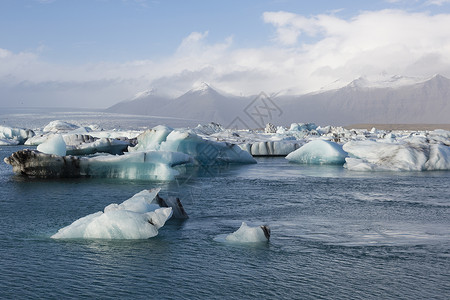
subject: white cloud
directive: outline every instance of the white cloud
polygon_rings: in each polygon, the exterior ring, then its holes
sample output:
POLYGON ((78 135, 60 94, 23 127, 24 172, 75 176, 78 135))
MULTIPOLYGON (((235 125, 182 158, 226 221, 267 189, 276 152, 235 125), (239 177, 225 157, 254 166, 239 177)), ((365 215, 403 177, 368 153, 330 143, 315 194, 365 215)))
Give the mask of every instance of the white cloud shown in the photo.
POLYGON ((186 91, 197 81, 206 81, 226 91, 237 94, 254 94, 264 91, 269 93, 287 89, 297 92, 311 92, 337 80, 344 83, 362 75, 370 76, 384 73, 414 76, 428 76, 439 73, 450 77, 450 35, 446 29, 450 27, 450 14, 411 13, 399 10, 364 11, 350 19, 344 19, 332 14, 322 14, 308 17, 288 12, 265 12, 262 19, 274 27, 275 37, 270 44, 260 48, 239 48, 231 37, 212 44, 207 40, 213 32, 193 32, 183 39, 173 53, 158 61, 140 60, 125 62, 102 62, 79 65, 64 65, 49 63, 42 60, 39 51, 33 52, 14 53, 6 49, 0 49, 0 89, 9 89, 12 98, 19 85, 30 91, 37 91, 35 98, 55 99, 59 97, 75 102, 82 98, 78 103, 89 105, 97 100, 96 107, 106 107, 152 86, 176 96, 186 91))
POLYGON ((450 3, 450 0, 429 0, 424 4, 429 5, 434 5, 441 6, 445 4, 450 3))

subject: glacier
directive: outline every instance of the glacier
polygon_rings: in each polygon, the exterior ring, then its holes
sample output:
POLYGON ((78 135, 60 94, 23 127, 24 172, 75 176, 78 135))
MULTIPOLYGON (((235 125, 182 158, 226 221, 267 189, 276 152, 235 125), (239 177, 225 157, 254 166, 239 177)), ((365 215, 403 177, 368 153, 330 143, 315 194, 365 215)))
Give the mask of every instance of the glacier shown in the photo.
POLYGON ((328 164, 343 165, 345 162, 345 158, 349 155, 342 148, 342 146, 334 142, 325 140, 313 140, 287 155, 286 159, 290 161, 305 164, 328 164))
POLYGON ((88 215, 77 220, 65 227, 58 230, 59 231, 50 237, 56 239, 147 239, 158 235, 158 230, 165 225, 166 221, 172 216, 172 207, 160 207, 159 205, 152 203, 160 189, 149 190, 145 190, 138 193, 129 199, 119 204, 111 204, 105 207, 104 210, 88 215))

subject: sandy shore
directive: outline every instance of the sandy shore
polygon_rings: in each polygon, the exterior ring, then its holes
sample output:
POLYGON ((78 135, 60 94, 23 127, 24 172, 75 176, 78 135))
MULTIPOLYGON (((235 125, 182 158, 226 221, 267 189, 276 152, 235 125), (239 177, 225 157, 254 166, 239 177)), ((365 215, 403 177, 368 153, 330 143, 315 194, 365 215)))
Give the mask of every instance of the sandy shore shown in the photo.
POLYGON ((371 130, 374 126, 376 129, 385 130, 427 130, 431 131, 437 129, 449 130, 450 132, 450 124, 356 124, 352 125, 344 126, 344 128, 349 129, 364 129, 371 130))

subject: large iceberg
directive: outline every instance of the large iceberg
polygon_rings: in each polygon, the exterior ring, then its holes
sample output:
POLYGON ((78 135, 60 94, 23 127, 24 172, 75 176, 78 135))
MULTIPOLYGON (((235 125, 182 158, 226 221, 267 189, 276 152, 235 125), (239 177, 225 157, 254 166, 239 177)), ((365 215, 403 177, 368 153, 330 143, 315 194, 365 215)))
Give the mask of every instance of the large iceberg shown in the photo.
POLYGON ((160 189, 155 189, 149 191, 145 190, 137 194, 120 204, 111 204, 105 207, 103 211, 97 212, 81 218, 75 221, 70 225, 63 228, 59 229, 57 233, 50 237, 54 239, 147 239, 156 236, 159 230, 172 215, 172 208, 168 207, 160 208, 160 206, 152 203, 160 189))
POLYGON ((161 151, 141 151, 139 152, 127 153, 123 155, 103 155, 91 157, 84 157, 80 159, 80 173, 82 176, 106 178, 115 178, 143 180, 172 180, 182 174, 186 173, 186 166, 192 164, 192 158, 188 155, 179 152, 161 151))
POLYGON ((137 137, 138 143, 135 147, 128 147, 129 152, 146 151, 161 151, 180 152, 191 156, 196 164, 206 166, 239 163, 237 164, 256 163, 255 159, 247 152, 243 150, 238 146, 231 143, 208 140, 203 138, 189 130, 175 130, 165 126, 158 126, 150 130, 145 131, 144 133, 137 137))
POLYGON ((129 153, 122 155, 99 155, 87 157, 67 156, 60 156, 52 154, 47 154, 32 150, 26 149, 15 152, 11 156, 4 159, 5 163, 10 164, 16 174, 22 174, 30 177, 49 178, 65 178, 88 177, 113 178, 149 180, 172 180, 177 176, 186 172, 186 165, 192 164, 192 158, 188 155, 179 152, 155 151, 129 153))
POLYGON ((348 155, 342 148, 342 146, 336 143, 331 141, 321 140, 313 140, 291 153, 286 156, 287 160, 299 163, 306 164, 334 164, 341 165, 345 163, 345 159, 348 155))
POLYGON ((349 153, 350 157, 346 159, 345 167, 350 170, 361 171, 414 171, 437 170, 450 170, 450 147, 442 144, 432 144, 425 142, 421 142, 416 138, 401 142, 379 142, 369 140, 363 141, 351 141, 344 144, 343 149, 349 153))

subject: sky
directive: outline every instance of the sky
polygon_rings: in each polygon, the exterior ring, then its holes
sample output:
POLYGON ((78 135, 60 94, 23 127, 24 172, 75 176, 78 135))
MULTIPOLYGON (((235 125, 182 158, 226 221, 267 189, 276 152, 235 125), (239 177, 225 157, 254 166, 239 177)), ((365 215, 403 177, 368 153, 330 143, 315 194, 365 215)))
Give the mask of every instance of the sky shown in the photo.
POLYGON ((265 92, 269 94, 280 92, 301 94, 316 91, 337 84, 343 85, 361 76, 369 78, 398 75, 424 78, 439 74, 450 78, 450 0, 393 0, 347 1, 318 0, 312 1, 278 0, 190 0, 0 0, 0 107, 66 107, 105 108, 145 90, 153 89, 162 95, 177 97, 203 81, 222 91, 245 96, 265 92))

